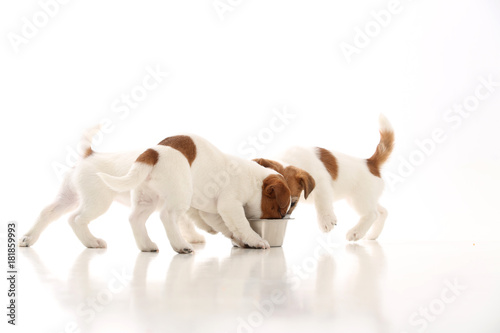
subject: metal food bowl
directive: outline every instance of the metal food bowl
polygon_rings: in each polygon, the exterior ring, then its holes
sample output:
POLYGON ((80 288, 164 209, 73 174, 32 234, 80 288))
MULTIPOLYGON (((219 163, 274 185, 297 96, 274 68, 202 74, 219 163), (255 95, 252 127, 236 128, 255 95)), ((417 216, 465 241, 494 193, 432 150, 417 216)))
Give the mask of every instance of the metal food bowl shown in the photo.
POLYGON ((281 247, 283 243, 287 225, 287 221, 294 219, 287 217, 281 219, 251 219, 249 220, 251 228, 264 239, 268 242, 271 247, 281 247))

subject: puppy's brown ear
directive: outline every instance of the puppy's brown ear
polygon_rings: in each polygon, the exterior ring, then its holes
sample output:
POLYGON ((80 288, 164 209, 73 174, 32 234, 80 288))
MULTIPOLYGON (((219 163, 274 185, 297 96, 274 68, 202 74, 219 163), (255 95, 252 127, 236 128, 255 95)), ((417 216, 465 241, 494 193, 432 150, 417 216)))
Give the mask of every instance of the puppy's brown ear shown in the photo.
POLYGON ((261 158, 257 158, 259 159, 254 159, 253 161, 266 168, 269 168, 276 171, 281 174, 283 174, 284 170, 283 166, 279 163, 275 161, 270 160, 261 158))
POLYGON ((268 164, 266 159, 261 158, 257 158, 252 160, 253 161, 264 167, 268 167, 268 164))
POLYGON ((297 179, 298 181, 302 186, 304 190, 304 198, 306 199, 313 190, 315 187, 315 181, 313 177, 310 174, 303 170, 301 170, 297 175, 297 179))
POLYGON ((270 175, 264 179, 263 184, 263 191, 265 195, 271 198, 275 198, 280 208, 287 208, 290 203, 290 198, 291 194, 290 190, 287 185, 286 181, 280 176, 276 175, 270 175))

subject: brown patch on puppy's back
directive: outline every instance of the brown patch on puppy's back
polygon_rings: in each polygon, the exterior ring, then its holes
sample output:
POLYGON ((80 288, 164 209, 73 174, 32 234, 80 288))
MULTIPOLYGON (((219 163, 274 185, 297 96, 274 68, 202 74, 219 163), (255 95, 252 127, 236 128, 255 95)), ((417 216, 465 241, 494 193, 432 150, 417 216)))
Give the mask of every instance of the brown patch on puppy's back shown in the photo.
POLYGON ((94 151, 93 151, 91 147, 88 147, 84 153, 83 158, 86 158, 92 155, 94 151))
POLYGON ((286 215, 290 202, 290 191, 285 180, 282 176, 274 174, 268 176, 263 180, 261 206, 262 213, 261 218, 264 219, 281 219, 286 215))
POLYGON ((194 160, 195 160, 197 152, 195 144, 191 137, 183 135, 178 135, 180 136, 175 136, 169 137, 161 141, 158 145, 162 145, 171 147, 177 150, 183 154, 191 165, 194 160))
POLYGON ((158 161, 159 157, 159 153, 156 150, 152 149, 148 149, 140 155, 139 156, 136 160, 136 162, 139 162, 144 163, 150 165, 155 165, 158 161))
POLYGON ((333 154, 329 151, 323 148, 317 147, 316 150, 318 158, 320 159, 329 173, 333 180, 336 180, 338 176, 338 165, 337 160, 333 154))

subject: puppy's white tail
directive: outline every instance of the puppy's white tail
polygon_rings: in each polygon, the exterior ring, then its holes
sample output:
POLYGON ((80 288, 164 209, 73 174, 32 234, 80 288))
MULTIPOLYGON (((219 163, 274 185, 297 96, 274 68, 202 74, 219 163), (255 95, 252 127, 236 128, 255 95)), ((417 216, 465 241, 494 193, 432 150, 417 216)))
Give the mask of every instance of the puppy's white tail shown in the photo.
POLYGON ((159 153, 153 149, 148 149, 138 157, 127 174, 126 176, 118 177, 103 173, 98 173, 98 175, 108 187, 117 192, 121 192, 128 191, 140 185, 149 175, 158 161, 159 157, 159 153))
POLYGON ((394 132, 392 126, 386 117, 381 113, 379 117, 380 141, 375 152, 367 161, 367 163, 371 173, 380 178, 380 168, 388 159, 393 150, 394 146, 395 137, 394 132))
POLYGON ((93 154, 94 152, 91 147, 93 136, 98 133, 101 127, 100 125, 97 125, 85 131, 80 141, 79 146, 80 150, 83 151, 83 157, 85 158, 93 154))

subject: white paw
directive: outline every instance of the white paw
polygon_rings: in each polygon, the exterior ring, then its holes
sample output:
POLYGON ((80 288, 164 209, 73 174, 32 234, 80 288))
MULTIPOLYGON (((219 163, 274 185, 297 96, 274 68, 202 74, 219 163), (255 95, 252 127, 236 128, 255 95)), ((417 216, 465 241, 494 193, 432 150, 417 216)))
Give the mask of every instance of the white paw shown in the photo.
POLYGON ((187 244, 187 245, 179 247, 180 248, 174 248, 175 251, 181 254, 189 254, 194 252, 193 246, 192 248, 191 245, 187 244))
POLYGON ((151 243, 145 246, 140 247, 140 250, 143 252, 158 252, 159 250, 158 246, 153 242, 151 242, 151 243))
POLYGON ((318 222, 320 230, 326 233, 332 230, 337 223, 337 219, 335 215, 331 216, 332 215, 322 215, 318 217, 318 222))
POLYGON ((353 228, 347 232, 346 237, 347 240, 350 241, 356 241, 364 237, 364 233, 362 233, 355 227, 353 228))
POLYGON ((269 243, 265 240, 261 238, 248 242, 246 242, 246 246, 247 244, 250 248, 263 249, 269 249, 270 247, 269 243))
POLYGON ((36 240, 34 237, 25 235, 26 236, 24 236, 20 238, 18 243, 19 247, 28 247, 34 244, 36 240))
POLYGON ((86 245, 86 247, 91 248, 107 248, 107 243, 102 239, 95 238, 97 239, 89 241, 86 245))
POLYGON ((186 236, 185 237, 186 241, 187 241, 192 244, 199 243, 205 243, 205 238, 203 235, 199 234, 190 234, 186 236))

